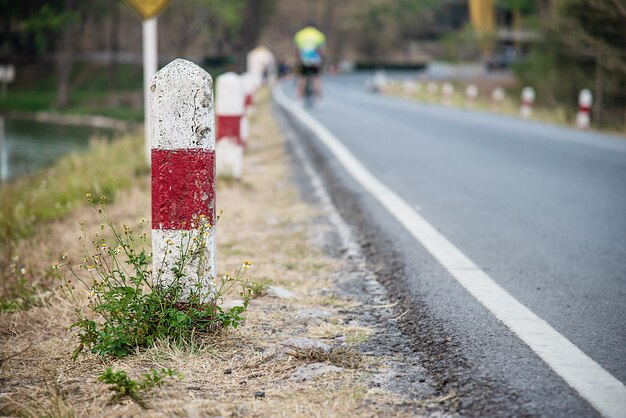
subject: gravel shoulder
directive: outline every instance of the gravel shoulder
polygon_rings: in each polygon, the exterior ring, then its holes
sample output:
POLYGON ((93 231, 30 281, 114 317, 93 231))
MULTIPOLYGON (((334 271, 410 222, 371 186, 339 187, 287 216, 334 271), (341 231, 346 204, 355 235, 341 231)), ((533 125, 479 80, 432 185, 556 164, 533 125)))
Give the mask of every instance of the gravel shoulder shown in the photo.
MULTIPOLYGON (((252 134, 246 155, 244 181, 236 183, 224 178, 218 181, 218 209, 225 211, 218 225, 218 273, 234 272, 244 259, 256 262, 250 277, 264 289, 250 305, 245 324, 238 329, 205 337, 191 347, 180 347, 164 341, 124 359, 113 360, 86 354, 73 363, 70 356, 77 342, 67 329, 74 319, 71 305, 53 288, 37 297, 41 300, 33 309, 0 313, 0 413, 4 415, 37 416, 234 416, 337 416, 451 416, 458 400, 455 391, 438 388, 429 376, 401 328, 403 314, 390 299, 358 247, 338 233, 336 215, 315 198, 311 180, 300 169, 302 165, 272 117, 267 95, 261 98, 251 122, 252 134), (174 379, 145 395, 146 409, 130 399, 112 401, 110 390, 96 379, 107 367, 125 371, 134 379, 154 368, 168 367, 184 375, 183 380, 174 379)), ((77 258, 80 253, 80 219, 89 233, 101 229, 97 215, 87 208, 78 208, 63 220, 41 226, 41 233, 19 245, 24 258, 37 265, 52 264, 64 251, 77 258)), ((147 176, 108 207, 108 213, 116 224, 137 228, 149 214, 149 182, 147 176)), ((236 304, 238 294, 229 294, 224 303, 236 304)))

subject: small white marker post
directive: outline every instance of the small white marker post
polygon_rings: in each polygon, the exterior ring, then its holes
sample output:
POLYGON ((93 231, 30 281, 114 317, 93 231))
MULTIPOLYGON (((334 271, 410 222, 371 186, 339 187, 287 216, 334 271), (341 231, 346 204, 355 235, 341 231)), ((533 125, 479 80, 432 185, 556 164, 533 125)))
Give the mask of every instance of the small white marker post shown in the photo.
POLYGON ((435 82, 431 82, 433 81, 429 82, 428 83, 426 87, 426 88, 429 95, 433 96, 438 92, 439 88, 438 84, 435 82))
POLYGON ((182 286, 181 302, 192 302, 191 296, 195 296, 193 302, 202 304, 210 300, 215 289, 214 276, 216 271, 215 246, 215 140, 212 82, 210 75, 193 63, 182 59, 176 59, 159 71, 150 84, 150 131, 152 171, 152 221, 153 277, 156 284, 166 287, 176 283, 182 286), (182 279, 178 279, 174 270, 180 263, 181 255, 188 246, 198 250, 186 255, 182 279), (201 227, 201 222, 209 222, 211 228, 201 227))
POLYGON ((442 86, 443 100, 444 105, 449 106, 450 106, 452 101, 452 97, 454 93, 454 86, 453 84, 449 82, 445 82, 442 86))
POLYGON ((4 99, 6 98, 7 90, 7 84, 13 82, 15 78, 15 67, 12 65, 7 65, 5 66, 0 66, 0 71, 1 93, 1 98, 4 99))
POLYGON ((470 107, 474 107, 476 100, 477 99, 479 94, 479 90, 477 86, 474 84, 469 84, 466 88, 466 89, 465 93, 468 100, 468 106, 470 107))
POLYGON ((372 77, 373 86, 377 92, 381 92, 384 91, 388 84, 388 79, 386 71, 383 69, 379 69, 375 71, 373 78, 372 77))
POLYGON ((246 61, 246 71, 255 74, 261 82, 261 84, 270 84, 274 82, 276 75, 276 63, 275 58, 271 51, 266 46, 258 46, 247 54, 246 61))
POLYGON ((499 103, 503 101, 505 97, 505 91, 502 87, 498 87, 491 91, 491 98, 494 103, 499 103))
POLYGON ((590 125, 590 114, 591 108, 593 101, 593 97, 592 92, 588 89, 582 89, 579 94, 578 103, 579 106, 578 111, 576 118, 576 124, 577 128, 582 129, 588 129, 590 125))
POLYGON ((417 86, 415 81, 410 79, 405 79, 403 82, 403 90, 404 94, 411 96, 411 95, 415 94, 417 90, 417 86))
POLYGON ((532 114, 532 106, 534 102, 535 98, 535 90, 531 87, 527 86, 522 90, 521 97, 520 115, 526 119, 530 118, 532 114))
MULTIPOLYGON (((250 72, 247 72, 241 75, 245 96, 245 100, 244 104, 246 113, 248 115, 254 114, 254 102, 255 94, 260 84, 260 79, 258 75, 250 72)), ((247 137, 244 139, 247 140, 247 137)))
POLYGON ((216 77, 216 103, 215 107, 217 128, 216 149, 216 170, 218 175, 229 175, 238 180, 241 178, 243 165, 243 152, 244 144, 241 133, 243 124, 245 95, 242 81, 240 76, 233 72, 228 72, 216 77))

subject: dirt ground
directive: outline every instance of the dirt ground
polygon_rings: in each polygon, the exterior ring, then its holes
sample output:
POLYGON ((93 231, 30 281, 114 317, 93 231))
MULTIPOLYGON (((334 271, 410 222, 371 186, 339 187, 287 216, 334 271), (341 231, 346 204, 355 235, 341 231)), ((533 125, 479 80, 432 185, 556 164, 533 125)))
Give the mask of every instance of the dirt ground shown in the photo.
MULTIPOLYGON (((86 353, 73 362, 70 357, 78 342, 67 329, 74 319, 72 307, 55 289, 41 294, 39 306, 15 313, 0 313, 0 413, 5 416, 94 417, 138 416, 169 417, 246 417, 440 416, 455 399, 455 393, 434 395, 426 375, 395 325, 398 319, 382 288, 364 266, 325 249, 332 242, 333 228, 320 206, 304 202, 294 180, 292 157, 286 151, 285 138, 274 121, 266 94, 260 101, 251 122, 251 136, 246 152, 243 179, 240 183, 224 180, 218 182, 217 207, 224 212, 217 227, 219 274, 236 271, 244 259, 255 262, 249 278, 275 287, 253 300, 242 327, 202 339, 201 343, 183 349, 164 342, 118 361, 86 353), (145 407, 129 399, 111 400, 111 390, 96 377, 109 367, 126 370, 134 379, 154 368, 170 368, 183 374, 183 379, 173 379, 144 395, 145 407)), ((98 230, 101 221, 91 208, 81 208, 62 221, 45 226, 39 235, 22 243, 19 253, 30 254, 34 266, 51 264, 64 252, 80 256, 80 219, 90 231, 98 230)), ((117 225, 137 226, 150 216, 149 180, 147 176, 108 207, 108 213, 117 225)))

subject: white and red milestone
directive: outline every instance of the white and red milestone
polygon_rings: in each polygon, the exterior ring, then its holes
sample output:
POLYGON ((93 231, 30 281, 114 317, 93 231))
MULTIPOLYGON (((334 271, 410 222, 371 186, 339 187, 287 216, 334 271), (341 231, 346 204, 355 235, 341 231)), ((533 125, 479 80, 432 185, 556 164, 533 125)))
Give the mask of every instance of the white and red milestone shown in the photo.
POLYGON ((242 77, 233 72, 228 72, 216 77, 216 102, 215 106, 217 127, 216 150, 216 170, 218 175, 230 176, 236 179, 240 179, 242 174, 244 142, 242 135, 242 126, 245 116, 245 94, 242 77))
POLYGON ((535 100, 535 91, 532 87, 526 86, 522 91, 521 95, 521 99, 520 114, 522 117, 527 119, 531 117, 532 113, 532 107, 535 100))
POLYGON ((211 299, 214 290, 215 258, 215 140, 212 80, 209 74, 196 65, 186 60, 176 59, 158 72, 150 83, 150 129, 152 176, 152 215, 153 277, 157 285, 167 286, 177 282, 174 269, 180 262, 180 248, 189 245, 193 241, 203 240, 202 251, 189 258, 183 268, 182 302, 186 302, 191 295, 200 296, 200 302, 211 299), (211 223, 209 230, 203 230, 199 225, 205 222, 211 223))
POLYGON ((593 101, 593 97, 592 92, 588 89, 582 89, 579 94, 579 98, 578 102, 579 106, 576 119, 576 126, 580 129, 588 129, 590 125, 590 116, 591 108, 593 101))

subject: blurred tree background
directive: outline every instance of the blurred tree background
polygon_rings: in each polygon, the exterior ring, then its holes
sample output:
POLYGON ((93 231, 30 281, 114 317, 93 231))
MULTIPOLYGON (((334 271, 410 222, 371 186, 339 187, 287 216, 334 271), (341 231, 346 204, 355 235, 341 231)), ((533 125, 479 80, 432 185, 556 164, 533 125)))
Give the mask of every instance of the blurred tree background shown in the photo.
MULTIPOLYGON (((162 64, 178 56, 193 60, 214 73, 230 68, 243 70, 244 54, 260 42, 269 46, 280 60, 291 61, 295 54, 292 43, 293 34, 310 21, 315 21, 327 35, 329 58, 373 65, 412 65, 436 60, 484 63, 507 49, 515 51, 519 59, 512 65, 518 86, 532 85, 536 88, 538 105, 558 108, 574 113, 580 88, 590 88, 594 93, 593 121, 604 126, 626 128, 626 0, 173 0, 159 17, 159 50, 162 64)), ((122 0, 0 0, 0 62, 17 64, 16 88, 22 85, 24 93, 0 102, 0 107, 27 110, 57 109, 82 113, 94 112, 140 120, 141 94, 141 21, 122 0)))
MULTIPOLYGON (((597 124, 614 128, 622 127, 626 131, 626 0, 562 0, 549 2, 549 7, 540 15, 539 28, 543 34, 542 39, 530 52, 529 59, 516 67, 516 73, 522 83, 536 86, 542 93, 540 99, 546 106, 557 106, 561 104, 576 103, 579 91, 583 88, 590 88, 594 94, 593 116, 597 124)), ((570 105, 569 111, 574 112, 570 105)))

